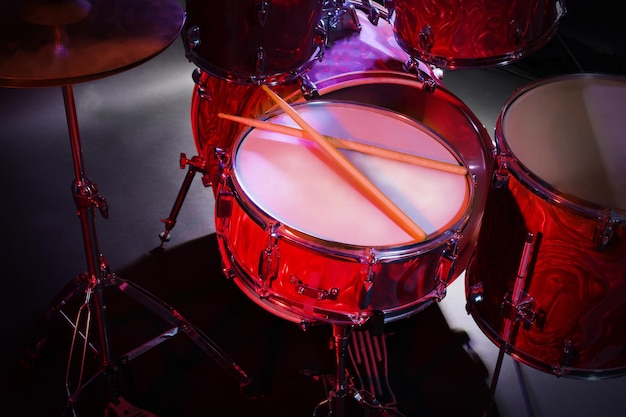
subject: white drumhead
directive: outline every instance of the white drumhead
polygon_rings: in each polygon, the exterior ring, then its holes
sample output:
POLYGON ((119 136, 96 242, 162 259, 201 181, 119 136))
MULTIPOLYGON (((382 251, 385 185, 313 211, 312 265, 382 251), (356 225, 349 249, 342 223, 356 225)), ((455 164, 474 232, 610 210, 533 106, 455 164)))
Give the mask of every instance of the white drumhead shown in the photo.
POLYGON ((511 151, 525 167, 554 188, 569 195, 609 208, 626 209, 626 112, 626 80, 617 77, 596 75, 583 77, 563 78, 541 84, 522 93, 507 108, 502 121, 502 133, 511 151))
MULTIPOLYGON (((273 219, 299 231, 323 240, 361 246, 387 246, 412 242, 412 238, 355 189, 321 152, 313 142, 259 129, 253 129, 237 144, 233 158, 234 176, 244 192, 254 204, 273 219)), ((343 154, 401 209, 428 234, 448 230, 467 209, 469 198, 468 176, 449 173, 342 149, 343 154)), ((296 106, 299 113, 319 132, 325 135, 357 141, 455 164, 459 163, 453 152, 444 141, 419 123, 392 112, 363 105, 332 102, 314 102, 296 106)), ((286 114, 280 114, 272 118, 270 122, 298 127, 286 114)))

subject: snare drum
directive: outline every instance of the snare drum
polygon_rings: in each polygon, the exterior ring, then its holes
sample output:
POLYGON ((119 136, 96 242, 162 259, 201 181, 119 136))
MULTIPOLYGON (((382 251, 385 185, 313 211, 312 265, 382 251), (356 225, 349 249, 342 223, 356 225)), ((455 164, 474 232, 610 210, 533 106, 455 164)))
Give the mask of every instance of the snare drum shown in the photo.
POLYGON ((222 79, 244 84, 272 84, 285 82, 296 78, 314 64, 322 55, 325 37, 323 30, 319 25, 322 14, 323 0, 282 0, 254 2, 237 0, 221 1, 186 0, 186 18, 182 32, 183 42, 189 59, 204 70, 222 79))
MULTIPOLYGON (((447 172, 352 151, 343 151, 345 156, 419 226, 428 234, 426 240, 417 242, 387 217, 349 182, 313 142, 253 128, 236 142, 223 170, 216 203, 216 230, 227 273, 254 300, 277 315, 298 323, 324 322, 360 325, 376 312, 382 312, 387 322, 418 311, 430 301, 443 297, 446 283, 450 280, 459 240, 468 221, 472 207, 473 189, 469 175, 447 172)), ((465 165, 459 154, 435 132, 418 122, 386 109, 341 101, 316 101, 294 106, 313 128, 323 134, 416 155, 457 165, 465 165)), ((269 119, 273 123, 297 127, 287 115, 280 113, 269 119)))
POLYGON ((626 123, 623 112, 626 107, 626 78, 606 75, 580 74, 541 80, 519 90, 506 104, 496 126, 497 156, 494 185, 490 191, 475 255, 466 274, 468 305, 475 320, 488 337, 500 346, 506 342, 510 353, 516 359, 543 371, 571 377, 594 378, 623 374, 626 369, 626 281, 626 144, 624 138, 626 123), (529 259, 524 262, 522 255, 524 247, 528 248, 529 259), (534 236, 532 244, 526 241, 529 233, 534 236))
POLYGON ((504 1, 474 0, 394 0, 394 29, 399 45, 413 57, 435 65, 447 68, 482 67, 508 63, 519 59, 537 50, 548 42, 555 33, 560 19, 565 11, 563 0, 526 0, 504 1))
MULTIPOLYGON (((398 301, 380 304, 387 310, 387 319, 394 319, 415 311, 445 294, 445 287, 464 270, 475 247, 491 175, 493 152, 493 145, 488 132, 467 106, 443 87, 434 75, 428 78, 438 86, 432 91, 416 75, 405 72, 403 66, 410 56, 397 45, 390 22, 381 20, 378 25, 363 24, 361 30, 336 39, 326 47, 324 60, 313 66, 306 74, 315 84, 318 95, 315 101, 339 101, 386 109, 425 126, 446 143, 467 164, 473 197, 469 203, 471 207, 468 220, 458 241, 457 254, 446 255, 455 266, 447 281, 440 283, 430 277, 422 283, 412 274, 413 284, 423 286, 420 291, 406 294, 398 301)), ((207 182, 212 183, 216 199, 220 181, 220 165, 225 165, 215 154, 234 154, 234 142, 245 133, 247 127, 216 117, 219 112, 255 118, 264 118, 277 108, 258 87, 226 82, 202 71, 192 97, 191 122, 197 149, 207 162, 207 182)), ((290 312, 290 306, 278 304, 279 294, 271 301, 257 294, 258 278, 252 271, 242 275, 236 270, 237 265, 249 262, 249 258, 260 254, 241 256, 235 248, 236 255, 246 259, 228 267, 236 282, 254 300, 278 315, 283 315, 295 321, 303 316, 310 321, 321 320, 301 312, 290 312)), ((290 103, 306 102, 299 83, 295 81, 271 87, 290 103)), ((352 308, 345 310, 326 302, 324 313, 339 322, 352 320, 348 315, 370 314, 372 310, 361 313, 352 308)), ((402 274, 403 263, 418 256, 414 251, 396 261, 398 274, 402 274)), ((430 68, 419 62, 419 71, 428 76, 430 68)), ((318 259, 326 259, 326 250, 323 246, 319 251, 318 259)), ((368 18, 360 9, 356 13, 364 22, 368 18)), ((223 252, 225 261, 229 262, 230 256, 224 247, 223 252)), ((386 132, 384 138, 392 137, 392 132, 386 132)), ((393 245, 387 248, 393 252, 397 248, 393 245)), ((339 237, 339 244, 346 245, 339 237)), ((309 238, 302 238, 306 244, 309 238)))

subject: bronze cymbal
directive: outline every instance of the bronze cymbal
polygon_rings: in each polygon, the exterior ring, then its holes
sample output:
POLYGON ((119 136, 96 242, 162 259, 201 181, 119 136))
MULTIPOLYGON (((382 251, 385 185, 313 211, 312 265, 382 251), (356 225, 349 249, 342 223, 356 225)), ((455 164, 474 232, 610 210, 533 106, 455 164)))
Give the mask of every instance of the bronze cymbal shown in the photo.
POLYGON ((179 34, 184 20, 184 12, 178 0, 27 0, 23 1, 3 1, 0 5, 0 87, 40 87, 68 85, 108 76, 129 69, 146 61, 161 52, 174 41, 179 34))

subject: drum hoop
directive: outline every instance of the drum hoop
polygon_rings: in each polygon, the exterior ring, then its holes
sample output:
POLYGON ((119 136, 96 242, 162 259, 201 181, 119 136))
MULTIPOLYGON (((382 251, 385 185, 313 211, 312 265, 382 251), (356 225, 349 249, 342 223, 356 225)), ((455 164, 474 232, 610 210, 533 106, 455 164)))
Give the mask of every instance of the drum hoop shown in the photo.
POLYGON ((542 35, 518 50, 511 51, 504 54, 482 58, 468 58, 448 57, 427 53, 416 49, 396 35, 396 41, 401 48, 410 52, 416 59, 421 60, 430 64, 448 69, 477 68, 482 68, 498 66, 504 66, 516 62, 525 57, 543 48, 554 36, 557 32, 559 24, 558 18, 549 29, 542 35))
MULTIPOLYGON (((465 203, 448 223, 449 227, 434 233, 429 239, 419 242, 409 242, 396 245, 373 245, 365 246, 327 240, 296 229, 279 221, 268 213, 253 200, 234 177, 235 166, 234 157, 239 147, 253 129, 249 128, 240 134, 233 144, 230 159, 230 171, 227 176, 233 195, 247 215, 255 221, 261 228, 266 229, 268 225, 273 225, 273 231, 276 235, 286 239, 295 244, 318 251, 322 251, 334 257, 348 259, 363 259, 365 253, 370 249, 376 254, 376 259, 380 261, 410 255, 422 255, 439 248, 444 244, 456 238, 462 231, 469 221, 474 203, 474 191, 470 178, 466 178, 467 199, 465 203)), ((467 167, 463 158, 446 140, 426 125, 422 126, 432 132, 453 155, 467 167)), ((407 115, 388 109, 367 104, 367 107, 384 110, 411 123, 421 125, 407 115)), ((326 100, 321 102, 312 101, 295 103, 294 106, 328 103, 346 104, 354 106, 354 102, 335 100, 326 100)), ((263 118, 270 118, 273 112, 263 118)))
POLYGON ((526 93, 539 87, 561 81, 588 79, 595 79, 612 80, 626 82, 626 77, 612 74, 594 73, 580 73, 554 76, 541 79, 528 84, 515 91, 505 104, 496 123, 496 134, 495 134, 497 154, 506 159, 507 170, 520 182, 525 185, 535 194, 546 201, 587 217, 598 218, 607 218, 607 212, 611 220, 621 222, 626 221, 626 210, 622 209, 603 206, 595 202, 583 199, 562 191, 556 188, 524 165, 513 152, 506 139, 503 132, 503 123, 508 111, 513 104, 526 93))
MULTIPOLYGON (((398 71, 388 70, 366 70, 348 72, 332 76, 316 82, 321 98, 326 94, 344 89, 349 87, 373 84, 377 85, 386 84, 399 85, 414 88, 420 91, 425 91, 425 83, 418 79, 416 75, 398 71)), ((428 94, 440 95, 444 95, 454 107, 461 111, 467 120, 471 123, 474 130, 482 135, 486 137, 490 137, 484 126, 476 117, 465 103, 457 96, 441 84, 437 84, 434 91, 429 91, 428 94)), ((486 146, 485 153, 493 155, 495 151, 494 143, 491 140, 487 143, 482 143, 486 146)), ((305 101, 303 99, 296 102, 305 101)))
POLYGON ((225 69, 210 63, 193 52, 187 51, 190 60, 196 64, 201 69, 209 74, 227 82, 246 85, 258 85, 265 84, 271 86, 290 82, 295 80, 311 68, 315 62, 320 60, 323 55, 323 48, 317 45, 313 53, 304 63, 294 68, 282 72, 272 73, 260 73, 253 75, 246 73, 234 73, 225 69))
MULTIPOLYGON (((563 366, 558 368, 559 376, 575 379, 606 379, 624 375, 626 372, 626 367, 617 367, 602 369, 588 369, 563 366)), ((506 345, 510 355, 518 361, 548 374, 554 374, 557 370, 557 364, 552 364, 533 356, 532 352, 527 352, 521 349, 514 343, 506 345)), ((492 343, 499 347, 503 345, 502 335, 488 322, 484 318, 473 303, 468 303, 469 312, 474 318, 476 324, 492 343)), ((472 271, 471 265, 467 272, 472 271)), ((474 258, 470 263, 474 262, 474 258)))

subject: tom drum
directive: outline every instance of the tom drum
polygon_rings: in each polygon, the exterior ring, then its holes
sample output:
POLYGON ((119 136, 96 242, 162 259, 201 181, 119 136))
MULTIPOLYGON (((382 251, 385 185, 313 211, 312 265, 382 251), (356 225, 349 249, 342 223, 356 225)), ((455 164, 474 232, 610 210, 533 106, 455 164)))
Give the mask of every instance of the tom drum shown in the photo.
POLYGON ((510 63, 523 57, 545 45, 555 33, 560 19, 566 10, 562 0, 524 0, 506 1, 472 0, 394 0, 394 29, 399 45, 412 56, 431 64, 448 68, 481 67, 510 63))
POLYGON ((314 64, 321 56, 325 40, 325 36, 320 24, 323 4, 322 0, 288 0, 257 2, 236 0, 222 1, 186 0, 186 17, 182 32, 183 42, 189 59, 204 70, 222 79, 243 84, 271 84, 288 81, 296 78, 314 64))
POLYGON ((476 252, 466 275, 468 306, 478 325, 499 346, 506 342, 513 358, 543 371, 571 377, 595 378, 623 374, 626 369, 626 332, 623 325, 626 319, 626 162, 626 120, 622 111, 626 106, 626 78, 599 74, 582 74, 550 78, 533 83, 519 90, 508 102, 500 115, 496 128, 497 153, 494 184, 488 198, 476 252))

